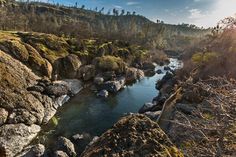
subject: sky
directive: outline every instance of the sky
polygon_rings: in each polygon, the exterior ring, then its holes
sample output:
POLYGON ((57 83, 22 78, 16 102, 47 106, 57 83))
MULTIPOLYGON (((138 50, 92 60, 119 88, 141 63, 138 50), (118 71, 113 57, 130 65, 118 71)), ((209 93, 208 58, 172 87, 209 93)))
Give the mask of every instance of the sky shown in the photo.
POLYGON ((93 9, 96 7, 100 8, 104 7, 106 13, 110 9, 116 8, 120 10, 124 9, 124 10, 133 12, 134 10, 138 14, 143 15, 153 21, 156 21, 157 19, 162 20, 166 23, 177 24, 185 23, 194 24, 200 27, 212 27, 216 26, 217 22, 226 17, 234 15, 236 12, 236 0, 54 0, 54 2, 62 3, 68 5, 74 5, 76 1, 79 6, 84 5, 88 9, 93 9))

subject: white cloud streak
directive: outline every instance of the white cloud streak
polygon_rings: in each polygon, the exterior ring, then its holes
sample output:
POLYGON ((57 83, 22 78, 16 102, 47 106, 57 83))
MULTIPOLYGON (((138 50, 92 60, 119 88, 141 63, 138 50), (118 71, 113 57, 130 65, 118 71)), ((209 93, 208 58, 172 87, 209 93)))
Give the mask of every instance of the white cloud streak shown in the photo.
POLYGON ((236 13, 236 0, 216 0, 214 3, 214 5, 211 10, 206 11, 204 12, 198 9, 194 8, 189 10, 189 15, 188 17, 191 23, 192 23, 199 26, 210 27, 216 26, 217 22, 218 22, 226 17, 233 15, 236 13))

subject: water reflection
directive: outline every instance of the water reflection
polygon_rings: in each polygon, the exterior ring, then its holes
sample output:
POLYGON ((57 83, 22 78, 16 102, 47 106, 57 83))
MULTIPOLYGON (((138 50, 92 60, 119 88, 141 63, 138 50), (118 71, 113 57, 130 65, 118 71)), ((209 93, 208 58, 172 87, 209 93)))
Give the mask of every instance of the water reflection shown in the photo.
MULTIPOLYGON (((54 130, 52 134, 48 135, 48 138, 52 140, 59 136, 63 136, 70 137, 75 134, 80 134, 85 132, 90 134, 94 136, 101 135, 105 131, 111 127, 118 119, 126 113, 133 112, 137 112, 140 108, 145 102, 149 102, 156 96, 158 92, 155 88, 155 84, 157 80, 162 78, 165 73, 161 74, 156 74, 151 77, 146 77, 140 81, 139 81, 134 84, 129 85, 124 89, 115 95, 109 95, 109 97, 105 99, 97 98, 95 93, 94 93, 88 88, 81 91, 78 95, 74 97, 66 104, 61 108, 59 110, 56 116, 58 119, 58 124, 55 128, 51 125, 45 126, 44 131, 54 130)), ((175 59, 171 59, 170 67, 173 66, 183 66, 175 59)), ((161 69, 163 71, 163 67, 158 66, 157 69, 161 69)))

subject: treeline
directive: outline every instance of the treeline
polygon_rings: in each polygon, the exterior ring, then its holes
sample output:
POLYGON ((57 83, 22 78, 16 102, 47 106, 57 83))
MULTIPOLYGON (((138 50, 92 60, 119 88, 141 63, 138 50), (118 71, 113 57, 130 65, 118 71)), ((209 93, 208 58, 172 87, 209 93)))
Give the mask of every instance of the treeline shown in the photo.
MULTIPOLYGON (((142 16, 138 15, 134 12, 125 12, 124 10, 120 13, 115 9, 112 10, 112 14, 110 13, 107 15, 102 14, 104 8, 95 10, 86 10, 84 5, 80 7, 76 6, 68 7, 57 4, 57 5, 35 2, 22 2, 8 1, 1 6, 0 11, 0 29, 3 30, 31 31, 49 33, 55 34, 59 36, 70 36, 78 38, 89 38, 93 37, 97 38, 114 39, 126 40, 128 41, 137 43, 160 49, 167 49, 171 47, 170 40, 181 38, 187 41, 191 40, 196 37, 202 36, 210 30, 194 28, 184 25, 169 25, 162 22, 155 23, 142 16)), ((180 44, 174 44, 178 46, 180 44)))

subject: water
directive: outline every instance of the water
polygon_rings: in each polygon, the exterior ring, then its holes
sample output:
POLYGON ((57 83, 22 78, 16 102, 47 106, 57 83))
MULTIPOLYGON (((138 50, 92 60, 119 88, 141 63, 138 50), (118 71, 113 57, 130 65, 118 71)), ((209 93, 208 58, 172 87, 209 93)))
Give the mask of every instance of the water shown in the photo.
MULTIPOLYGON (((121 117, 126 113, 131 113, 129 112, 137 113, 144 103, 151 102, 154 97, 157 96, 158 92, 155 88, 155 84, 157 80, 161 79, 165 74, 164 67, 158 66, 157 65, 157 69, 162 69, 163 74, 156 74, 151 77, 146 77, 132 85, 128 86, 124 89, 118 93, 114 95, 109 95, 109 97, 105 99, 99 98, 90 89, 86 89, 82 90, 79 94, 72 98, 68 103, 64 104, 64 106, 60 108, 56 115, 58 121, 58 125, 54 127, 50 124, 44 127, 44 131, 49 133, 48 137, 52 138, 60 136, 70 137, 76 134, 87 133, 91 134, 93 136, 99 136, 108 129, 112 127, 119 119, 121 117)), ((173 69, 175 68, 182 67, 181 62, 176 59, 170 59, 171 62, 169 66, 173 69)))

